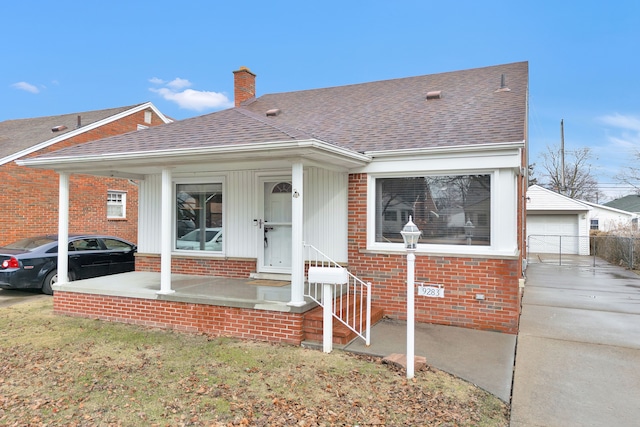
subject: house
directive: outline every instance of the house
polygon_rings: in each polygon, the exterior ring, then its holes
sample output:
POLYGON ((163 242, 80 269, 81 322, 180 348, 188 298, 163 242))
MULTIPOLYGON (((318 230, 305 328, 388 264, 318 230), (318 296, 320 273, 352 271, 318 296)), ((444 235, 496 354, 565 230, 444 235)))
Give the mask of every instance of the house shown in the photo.
POLYGON ((541 253, 590 255, 590 248, 589 239, 591 230, 612 231, 622 227, 637 224, 638 215, 618 209, 581 200, 572 199, 553 191, 537 185, 531 185, 527 191, 527 235, 528 253, 541 253))
POLYGON ((589 213, 589 226, 590 230, 597 230, 606 232, 610 232, 623 229, 632 230, 638 230, 638 217, 640 213, 634 213, 608 206, 607 204, 603 205, 582 201, 592 208, 589 213))
MULTIPOLYGON (((406 319, 406 254, 399 227, 410 216, 423 233, 416 250, 415 279, 417 284, 438 285, 445 290, 440 298, 415 297, 415 321, 511 333, 517 333, 523 272, 527 145, 528 63, 522 62, 489 67, 335 87, 256 96, 256 75, 244 66, 234 72, 235 107, 148 130, 108 138, 19 161, 19 165, 57 171, 61 193, 74 192, 67 181, 76 174, 122 177, 137 180, 140 190, 137 271, 116 280, 139 277, 120 293, 114 288, 91 288, 90 283, 58 282, 54 298, 56 312, 196 331, 300 344, 306 338, 301 326, 306 313, 313 307, 306 289, 307 270, 314 254, 322 254, 370 286, 372 304, 383 309, 389 318, 406 319), (249 300, 236 296, 248 279, 286 281, 287 287, 262 289, 249 300), (199 245, 181 245, 182 234, 197 233, 199 245), (209 243, 213 235, 221 245, 209 243), (187 296, 185 289, 199 290, 187 296), (284 294, 285 302, 273 301, 284 294)), ((61 234, 66 232, 67 213, 61 208, 61 234)))
MULTIPOLYGON (((3 231, 0 235, 0 247, 22 238, 39 234, 58 233, 58 176, 53 170, 39 170, 18 165, 14 161, 33 158, 56 150, 80 145, 90 141, 170 122, 152 103, 143 103, 138 105, 45 117, 0 121, 0 180, 3 185, 2 210, 3 231)), ((134 242, 137 240, 137 184, 124 177, 113 177, 108 175, 98 178, 89 174, 75 174, 70 180, 70 196, 69 227, 75 232, 114 234, 134 242)))
POLYGON ((634 194, 632 195, 628 195, 611 201, 604 204, 605 206, 628 212, 634 213, 640 215, 640 194, 634 194))

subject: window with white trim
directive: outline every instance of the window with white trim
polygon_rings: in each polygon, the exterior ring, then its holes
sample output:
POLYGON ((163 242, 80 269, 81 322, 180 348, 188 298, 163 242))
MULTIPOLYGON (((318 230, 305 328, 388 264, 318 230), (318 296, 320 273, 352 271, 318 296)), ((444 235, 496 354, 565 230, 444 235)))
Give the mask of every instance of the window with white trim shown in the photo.
POLYGON ((593 217, 590 221, 590 229, 593 230, 599 230, 599 221, 597 218, 593 219, 593 217))
POLYGON ((219 252, 223 251, 222 242, 223 220, 223 182, 213 182, 211 183, 183 183, 176 184, 176 232, 175 249, 180 250, 190 250, 219 252))
POLYGON ((109 190, 107 194, 107 218, 126 218, 126 192, 116 191, 109 190))
POLYGON ((381 178, 375 178, 375 243, 403 243, 400 232, 410 216, 421 231, 420 244, 491 246, 491 174, 475 174, 471 175, 421 176, 381 178))

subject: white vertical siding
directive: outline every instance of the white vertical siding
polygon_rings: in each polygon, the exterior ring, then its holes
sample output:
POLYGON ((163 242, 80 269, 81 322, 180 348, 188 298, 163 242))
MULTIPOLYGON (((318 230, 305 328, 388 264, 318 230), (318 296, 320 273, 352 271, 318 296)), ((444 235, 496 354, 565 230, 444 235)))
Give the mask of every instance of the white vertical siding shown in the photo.
POLYGON ((492 220, 491 228, 492 232, 491 246, 496 250, 509 252, 517 250, 517 208, 518 204, 517 193, 517 177, 512 169, 502 170, 495 170, 493 178, 492 193, 492 206, 491 210, 492 220))
POLYGON ((159 231, 161 226, 161 188, 162 190, 161 174, 155 175, 147 175, 145 179, 140 182, 139 189, 139 212, 138 219, 138 251, 142 253, 160 253, 160 235, 159 231))
MULTIPOLYGON (((304 209, 304 241, 317 247, 337 262, 347 262, 348 182, 348 174, 315 168, 305 168, 304 209)), ((258 258, 258 252, 261 248, 262 234, 253 220, 260 218, 262 207, 258 206, 260 186, 256 170, 226 172, 224 202, 224 248, 226 257, 235 257, 258 258)), ((150 175, 140 183, 138 240, 140 253, 160 253, 160 246, 161 192, 161 175, 150 175)))
POLYGON ((258 198, 255 175, 254 171, 236 171, 228 173, 225 191, 224 223, 225 235, 225 248, 227 256, 234 257, 244 257, 257 258, 258 245, 257 240, 259 231, 253 220, 259 218, 257 202, 258 198))
POLYGON ((347 262, 348 218, 348 174, 316 168, 308 168, 305 177, 304 216, 305 220, 303 241, 316 247, 337 262, 347 262))

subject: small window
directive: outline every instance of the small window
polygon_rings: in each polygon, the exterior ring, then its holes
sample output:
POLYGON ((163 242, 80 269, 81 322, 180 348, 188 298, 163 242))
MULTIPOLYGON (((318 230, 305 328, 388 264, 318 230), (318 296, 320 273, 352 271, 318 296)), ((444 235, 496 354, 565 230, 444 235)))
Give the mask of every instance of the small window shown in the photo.
POLYGON ((150 124, 152 121, 152 112, 147 110, 147 111, 144 112, 144 122, 148 124, 150 124))
POLYGON ((590 222, 590 229, 593 230, 598 230, 599 228, 599 220, 597 219, 591 219, 590 222))
POLYGON ((122 192, 114 191, 108 191, 107 198, 107 218, 126 218, 126 193, 122 192))

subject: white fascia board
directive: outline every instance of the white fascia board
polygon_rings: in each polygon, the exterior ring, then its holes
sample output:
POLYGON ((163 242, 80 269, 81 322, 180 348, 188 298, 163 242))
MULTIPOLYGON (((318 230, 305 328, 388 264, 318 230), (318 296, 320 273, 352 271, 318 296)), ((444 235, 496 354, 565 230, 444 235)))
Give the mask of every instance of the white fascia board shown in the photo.
POLYGON ((614 213, 628 216, 631 218, 638 216, 638 215, 632 212, 627 211, 602 205, 594 203, 581 200, 579 201, 587 205, 591 206, 596 209, 600 209, 614 213))
POLYGON ((446 147, 434 147, 392 150, 372 151, 368 151, 363 153, 373 158, 408 157, 440 154, 449 155, 456 153, 482 152, 512 150, 518 150, 525 147, 525 140, 518 142, 494 143, 446 147))
POLYGON ((94 163, 143 160, 147 163, 160 160, 166 162, 167 160, 191 157, 200 161, 202 156, 211 155, 231 154, 244 155, 248 153, 262 153, 273 154, 277 152, 284 152, 291 157, 297 157, 319 152, 347 159, 360 164, 365 164, 371 161, 370 157, 365 155, 316 140, 303 140, 301 141, 284 141, 264 142, 252 144, 233 145, 212 147, 185 148, 150 151, 115 153, 109 153, 87 156, 67 156, 25 159, 17 161, 18 165, 45 168, 63 167, 67 165, 94 163))
POLYGON ((519 143, 513 144, 499 144, 434 148, 372 152, 364 152, 373 158, 372 162, 361 168, 356 172, 378 174, 393 173, 399 170, 409 173, 414 172, 418 173, 427 170, 437 173, 444 173, 466 171, 475 171, 491 169, 511 169, 516 174, 522 174, 522 152, 523 146, 519 143))
MULTIPOLYGON (((55 144, 86 132, 100 127, 112 122, 120 119, 137 112, 150 108, 161 118, 164 123, 171 123, 172 120, 163 115, 151 102, 148 102, 124 111, 118 114, 110 116, 102 120, 78 128, 54 138, 47 140, 19 152, 15 153, 0 160, 0 165, 13 161, 32 153, 48 147, 55 144)), ((22 165, 19 161, 18 165, 22 165)))

